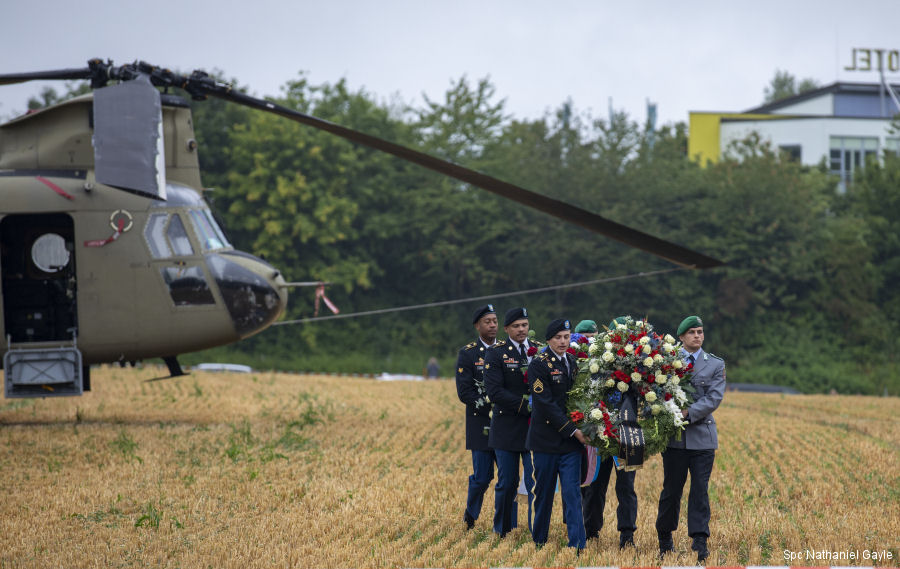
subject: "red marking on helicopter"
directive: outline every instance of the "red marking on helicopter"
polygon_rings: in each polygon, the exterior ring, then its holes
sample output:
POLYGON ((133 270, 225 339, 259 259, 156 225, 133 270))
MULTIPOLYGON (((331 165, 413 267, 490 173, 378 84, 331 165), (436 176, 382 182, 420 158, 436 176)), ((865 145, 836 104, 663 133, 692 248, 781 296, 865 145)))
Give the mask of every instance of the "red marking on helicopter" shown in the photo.
POLYGON ((44 184, 50 188, 59 195, 65 198, 70 200, 74 200, 74 197, 66 192, 60 187, 49 180, 45 178, 40 176, 36 176, 36 179, 44 184))
POLYGON ((85 247, 101 247, 118 239, 118 237, 122 234, 125 222, 125 218, 119 218, 118 220, 117 229, 113 235, 106 239, 102 240, 97 240, 85 241, 84 244, 85 247))

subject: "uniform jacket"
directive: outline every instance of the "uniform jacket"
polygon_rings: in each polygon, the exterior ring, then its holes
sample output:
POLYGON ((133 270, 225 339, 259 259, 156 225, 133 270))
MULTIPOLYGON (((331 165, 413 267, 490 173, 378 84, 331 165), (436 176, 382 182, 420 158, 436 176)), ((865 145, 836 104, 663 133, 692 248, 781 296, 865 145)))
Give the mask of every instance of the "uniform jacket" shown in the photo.
MULTIPOLYGON (((522 452, 526 451, 525 442, 530 414, 527 397, 530 392, 522 368, 528 365, 527 356, 523 359, 510 340, 499 342, 487 350, 486 362, 484 375, 486 389, 493 405, 489 442, 491 448, 508 451, 522 452)), ((526 350, 532 345, 527 340, 523 342, 526 350)))
POLYGON ((689 424, 685 428, 680 441, 673 438, 667 445, 672 448, 682 448, 690 450, 702 450, 717 449, 718 445, 716 424, 712 413, 720 404, 724 396, 726 380, 724 361, 720 358, 704 351, 700 351, 694 364, 691 383, 696 390, 694 403, 689 406, 688 413, 689 424))
POLYGON ((548 348, 544 353, 533 359, 527 370, 532 394, 532 421, 528 431, 526 445, 529 450, 546 453, 563 454, 582 450, 583 446, 573 435, 576 427, 567 412, 568 391, 572 388, 574 381, 574 374, 577 370, 577 362, 570 354, 564 354, 568 360, 571 373, 567 373, 566 366, 554 352, 548 348))
POLYGON ((459 350, 457 362, 456 384, 459 400, 466 404, 466 450, 489 450, 487 429, 490 425, 490 414, 491 406, 487 399, 483 384, 483 377, 486 349, 480 340, 476 339, 459 350))

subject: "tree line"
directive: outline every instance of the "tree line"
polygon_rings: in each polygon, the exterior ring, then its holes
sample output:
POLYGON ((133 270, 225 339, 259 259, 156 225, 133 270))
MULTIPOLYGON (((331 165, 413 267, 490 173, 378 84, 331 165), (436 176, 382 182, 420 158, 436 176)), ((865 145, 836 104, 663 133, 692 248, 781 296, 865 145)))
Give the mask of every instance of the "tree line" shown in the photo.
MULTIPOLYGON (((687 158, 687 125, 680 123, 651 130, 621 113, 599 118, 567 101, 541 119, 510 117, 489 80, 458 79, 439 100, 426 99, 418 106, 385 101, 363 90, 350 90, 345 82, 313 85, 302 75, 284 84, 280 104, 444 158, 600 214, 607 218, 726 261, 722 268, 700 271, 677 270, 661 259, 419 167, 304 126, 218 100, 192 102, 204 184, 212 189, 210 202, 235 247, 264 257, 291 279, 328 281, 327 295, 345 313, 493 295, 491 299, 362 317, 274 327, 235 345, 186 356, 187 363, 219 358, 264 368, 348 372, 420 372, 429 356, 438 357, 445 375, 453 376, 457 348, 474 338, 470 315, 476 306, 491 301, 501 313, 514 306, 527 306, 538 335, 552 318, 591 319, 602 325, 623 314, 645 317, 660 331, 673 333, 684 315, 700 314, 706 325, 706 348, 727 360, 729 381, 784 385, 808 392, 900 394, 900 286, 900 158, 867 163, 843 195, 824 162, 807 168, 782 156, 755 135, 733 144, 720 162, 703 167, 687 158), (522 295, 519 291, 588 281, 603 282, 522 295)), ((312 316, 314 295, 310 289, 293 290, 285 320, 312 316)))

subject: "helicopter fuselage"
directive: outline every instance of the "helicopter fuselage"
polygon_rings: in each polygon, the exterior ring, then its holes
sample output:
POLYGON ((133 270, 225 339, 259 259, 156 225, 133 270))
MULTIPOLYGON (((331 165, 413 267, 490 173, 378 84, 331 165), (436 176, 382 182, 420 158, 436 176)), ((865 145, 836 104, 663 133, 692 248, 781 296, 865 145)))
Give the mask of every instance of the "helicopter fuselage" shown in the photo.
POLYGON ((96 182, 93 165, 91 96, 85 96, 0 126, 0 279, 3 283, 0 298, 0 352, 39 348, 61 343, 77 346, 83 365, 166 357, 234 342, 264 329, 282 313, 287 299, 284 280, 277 269, 253 256, 233 249, 202 198, 197 150, 188 106, 171 100, 162 106, 162 136, 165 159, 165 200, 153 199, 96 182))

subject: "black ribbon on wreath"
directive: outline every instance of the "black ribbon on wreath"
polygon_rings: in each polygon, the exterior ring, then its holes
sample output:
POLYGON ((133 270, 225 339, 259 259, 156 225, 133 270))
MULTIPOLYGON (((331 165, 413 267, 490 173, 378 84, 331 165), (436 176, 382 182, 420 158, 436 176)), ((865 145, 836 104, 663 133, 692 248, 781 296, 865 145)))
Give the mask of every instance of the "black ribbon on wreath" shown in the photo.
POLYGON ((626 471, 636 470, 643 467, 645 449, 645 441, 643 431, 637 421, 637 405, 635 395, 630 390, 623 395, 619 410, 621 422, 619 429, 620 443, 619 456, 620 462, 618 466, 626 471))

